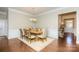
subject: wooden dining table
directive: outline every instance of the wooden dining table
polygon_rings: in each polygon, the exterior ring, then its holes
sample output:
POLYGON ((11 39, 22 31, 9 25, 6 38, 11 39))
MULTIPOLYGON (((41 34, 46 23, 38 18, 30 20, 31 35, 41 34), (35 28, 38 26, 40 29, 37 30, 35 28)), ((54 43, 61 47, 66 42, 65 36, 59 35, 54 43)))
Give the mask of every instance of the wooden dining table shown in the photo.
POLYGON ((42 33, 42 31, 40 30, 31 30, 30 33, 36 35, 41 35, 42 33))
POLYGON ((42 34, 42 30, 31 30, 30 32, 31 34, 36 36, 36 41, 40 40, 39 39, 38 35, 41 35, 42 34))

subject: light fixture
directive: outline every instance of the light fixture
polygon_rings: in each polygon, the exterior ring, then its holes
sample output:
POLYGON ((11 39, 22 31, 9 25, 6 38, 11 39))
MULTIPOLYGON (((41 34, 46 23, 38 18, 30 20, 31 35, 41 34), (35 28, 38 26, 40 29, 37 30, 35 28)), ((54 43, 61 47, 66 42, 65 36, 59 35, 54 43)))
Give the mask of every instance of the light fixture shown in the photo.
POLYGON ((30 21, 35 22, 37 22, 37 19, 35 18, 31 18, 30 21))
MULTIPOLYGON (((29 19, 33 22, 37 22, 37 20, 34 16, 34 18, 29 19)), ((35 11, 36 13, 37 9, 33 7, 32 9, 34 13, 35 11)))
POLYGON ((37 28, 37 23, 36 25, 37 19, 35 18, 31 18, 30 21, 32 22, 32 26, 33 28, 37 28))

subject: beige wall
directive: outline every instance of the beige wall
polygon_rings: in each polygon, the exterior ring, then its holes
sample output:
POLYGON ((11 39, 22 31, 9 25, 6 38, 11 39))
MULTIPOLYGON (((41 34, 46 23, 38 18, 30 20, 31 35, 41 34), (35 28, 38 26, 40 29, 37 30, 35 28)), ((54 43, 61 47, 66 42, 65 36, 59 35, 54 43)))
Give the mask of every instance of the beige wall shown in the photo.
MULTIPOLYGON (((54 10, 51 11, 51 12, 39 15, 37 18, 38 18, 38 26, 44 28, 48 28, 46 29, 52 30, 48 32, 48 35, 54 38, 58 38, 58 15, 61 14, 75 11, 77 12, 79 12, 77 10, 79 9, 77 8, 62 8, 60 9, 52 11, 54 10)), ((77 35, 77 32, 75 30, 75 35, 77 35)), ((78 20, 78 19, 77 18, 77 20, 78 20)), ((76 23, 76 25, 77 25, 77 24, 76 23)))
MULTIPOLYGON (((54 38, 58 38, 58 16, 59 14, 71 12, 76 11, 77 12, 76 19, 76 24, 77 28, 75 32, 75 34, 77 37, 77 43, 79 43, 79 8, 60 8, 62 9, 53 10, 50 12, 43 14, 45 13, 38 15, 40 16, 35 17, 39 20, 38 21, 37 23, 38 27, 49 29, 48 30, 50 33, 48 33, 50 37, 51 36, 54 38), (52 31, 53 32, 51 32, 51 31, 52 31)), ((10 35, 7 37, 15 38, 13 37, 18 37, 19 32, 18 34, 18 28, 24 27, 30 25, 32 25, 29 21, 28 19, 33 16, 28 16, 18 12, 12 11, 14 10, 9 10, 8 15, 9 15, 8 19, 9 17, 9 31, 8 35, 10 35)))
POLYGON ((58 18, 57 13, 47 13, 49 14, 42 15, 37 17, 38 21, 38 25, 40 28, 44 28, 47 29, 48 34, 46 35, 51 37, 54 38, 58 38, 58 18))
POLYGON ((30 21, 29 20, 32 16, 24 14, 24 13, 14 9, 9 9, 8 12, 8 20, 9 24, 9 28, 8 32, 9 30, 8 37, 9 38, 13 38, 18 37, 20 33, 19 32, 19 28, 22 28, 27 27, 31 25, 32 25, 30 21))

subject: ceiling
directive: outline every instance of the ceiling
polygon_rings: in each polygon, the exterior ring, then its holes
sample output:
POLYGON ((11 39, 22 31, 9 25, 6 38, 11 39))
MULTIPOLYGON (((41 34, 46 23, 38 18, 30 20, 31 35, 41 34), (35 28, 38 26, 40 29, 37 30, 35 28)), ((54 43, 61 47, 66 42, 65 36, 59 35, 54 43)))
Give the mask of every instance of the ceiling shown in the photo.
POLYGON ((12 8, 25 12, 29 13, 33 15, 37 15, 41 13, 43 13, 47 11, 53 10, 59 8, 57 7, 12 7, 12 8))

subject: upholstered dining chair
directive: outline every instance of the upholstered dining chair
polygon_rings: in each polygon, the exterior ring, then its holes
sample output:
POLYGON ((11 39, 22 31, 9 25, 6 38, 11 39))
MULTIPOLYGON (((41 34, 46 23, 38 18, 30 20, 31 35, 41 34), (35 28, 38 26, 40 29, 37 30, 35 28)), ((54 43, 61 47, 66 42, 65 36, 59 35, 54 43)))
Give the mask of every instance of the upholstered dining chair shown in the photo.
POLYGON ((23 29, 19 29, 20 31, 20 37, 23 39, 25 36, 24 30, 23 29))
POLYGON ((20 35, 22 39, 24 38, 28 38, 29 34, 29 30, 23 29, 19 29, 20 31, 20 35))
POLYGON ((23 38, 27 38, 30 43, 35 40, 35 37, 37 36, 31 35, 30 30, 22 29, 20 29, 21 36, 22 40, 23 38))
POLYGON ((47 41, 46 36, 47 34, 45 29, 42 29, 42 34, 37 36, 40 37, 38 38, 42 40, 40 41, 47 41))
POLYGON ((30 31, 32 29, 26 30, 28 29, 24 29, 25 35, 28 39, 30 43, 35 40, 35 38, 36 36, 31 34, 30 31))
POLYGON ((33 41, 35 41, 36 36, 31 34, 29 29, 28 34, 28 38, 30 43, 33 41))

